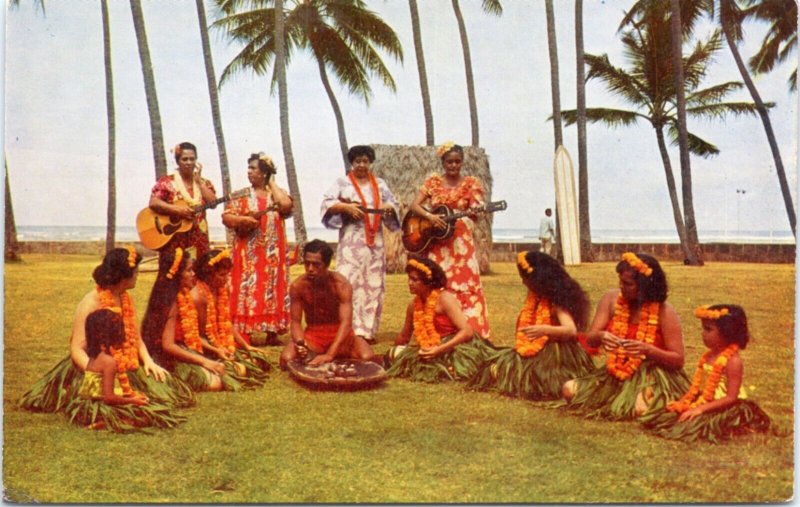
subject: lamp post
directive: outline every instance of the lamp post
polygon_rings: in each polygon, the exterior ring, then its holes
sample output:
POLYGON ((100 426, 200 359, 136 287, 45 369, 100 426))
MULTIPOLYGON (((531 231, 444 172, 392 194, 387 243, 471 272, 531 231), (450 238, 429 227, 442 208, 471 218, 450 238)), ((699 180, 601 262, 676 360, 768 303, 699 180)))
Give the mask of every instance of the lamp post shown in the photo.
POLYGON ((736 188, 737 198, 737 235, 741 240, 740 221, 740 207, 741 199, 746 193, 746 189, 740 189, 736 188))

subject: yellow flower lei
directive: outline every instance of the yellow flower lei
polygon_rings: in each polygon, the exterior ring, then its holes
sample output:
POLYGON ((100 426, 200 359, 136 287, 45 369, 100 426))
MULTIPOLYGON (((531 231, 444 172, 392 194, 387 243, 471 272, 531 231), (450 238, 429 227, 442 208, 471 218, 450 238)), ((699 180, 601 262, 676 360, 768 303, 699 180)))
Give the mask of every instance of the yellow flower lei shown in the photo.
POLYGON ((515 349, 520 356, 527 357, 533 357, 542 350, 549 340, 549 336, 541 336, 537 338, 530 339, 519 329, 532 325, 548 325, 552 324, 552 307, 550 301, 546 299, 538 297, 535 292, 529 291, 524 305, 519 315, 515 343, 515 349))
POLYGON ((522 270, 529 274, 533 272, 534 268, 529 264, 526 258, 527 252, 523 251, 518 253, 517 258, 517 263, 522 270))
POLYGON ((427 266, 420 262, 415 259, 408 259, 408 266, 422 273, 428 281, 432 280, 432 274, 431 269, 427 266))
POLYGON ((433 321, 434 320, 435 310, 441 291, 435 288, 428 296, 424 302, 419 296, 415 297, 414 302, 413 320, 414 332, 417 342, 421 349, 425 349, 437 346, 441 344, 441 335, 435 329, 433 321))
POLYGON ((694 311, 694 315, 700 319, 717 320, 723 316, 729 315, 729 308, 723 308, 715 310, 711 310, 709 305, 698 306, 694 311))
MULTIPOLYGON (((624 381, 631 377, 639 367, 645 355, 632 356, 621 346, 608 354, 606 365, 607 371, 618 379, 624 381)), ((647 302, 642 304, 639 316, 639 325, 636 333, 635 340, 650 344, 654 343, 659 321, 660 302, 647 302)), ((620 293, 617 298, 612 320, 611 333, 619 337, 626 338, 628 329, 630 317, 630 306, 620 293)))
POLYGON ((709 350, 701 356, 694 374, 690 388, 684 396, 678 400, 668 404, 666 408, 670 412, 682 413, 690 409, 712 401, 723 372, 729 360, 739 349, 738 344, 731 344, 722 351, 716 358, 701 393, 700 387, 704 373, 704 367, 713 351, 709 350))
POLYGON ((188 288, 182 288, 177 295, 178 313, 182 335, 182 341, 188 348, 202 355, 203 349, 199 331, 198 316, 197 310, 191 297, 191 290, 188 288))
POLYGON ((174 260, 166 275, 166 278, 171 280, 177 272, 182 262, 184 250, 179 247, 175 249, 174 260))
POLYGON ((208 266, 212 267, 223 259, 228 258, 230 258, 230 254, 229 250, 225 249, 218 254, 212 258, 208 261, 208 266))
POLYGON ((446 141, 446 142, 437 148, 436 153, 438 158, 441 158, 449 151, 455 146, 455 142, 451 141, 446 141))
POLYGON ((232 323, 230 315, 229 298, 229 292, 226 286, 219 288, 215 296, 210 287, 202 281, 198 281, 196 285, 198 289, 204 296, 207 302, 206 311, 205 334, 208 340, 214 345, 232 354, 236 349, 232 323))
POLYGON ((133 269, 136 265, 137 253, 134 247, 130 246, 126 246, 125 248, 129 253, 127 259, 128 266, 133 269))
MULTIPOLYGON (((139 366, 138 335, 136 329, 136 319, 132 299, 127 292, 123 292, 120 296, 122 317, 125 334, 125 339, 121 347, 110 346, 108 352, 103 345, 100 350, 109 354, 116 360, 118 377, 124 396, 131 396, 136 393, 131 386, 126 372, 136 370, 139 366)), ((110 290, 96 286, 100 309, 116 309, 114 298, 110 290)))
POLYGON ((636 271, 647 277, 651 276, 653 271, 652 268, 639 258, 635 253, 631 252, 626 252, 621 255, 623 261, 630 265, 636 271))

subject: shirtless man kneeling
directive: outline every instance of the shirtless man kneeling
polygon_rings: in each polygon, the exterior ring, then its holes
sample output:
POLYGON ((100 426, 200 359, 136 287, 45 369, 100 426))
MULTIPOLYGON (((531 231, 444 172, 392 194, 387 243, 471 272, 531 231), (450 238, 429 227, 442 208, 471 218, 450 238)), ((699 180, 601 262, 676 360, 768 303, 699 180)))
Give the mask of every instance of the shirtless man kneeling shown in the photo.
POLYGON ((305 273, 290 285, 291 340, 283 350, 280 359, 281 368, 285 368, 288 362, 309 350, 316 355, 308 364, 312 366, 327 363, 338 357, 351 358, 370 361, 374 358, 374 352, 365 340, 354 335, 352 331, 352 286, 341 274, 328 270, 333 253, 331 247, 323 241, 316 239, 305 245, 303 258, 305 273), (307 326, 304 331, 301 325, 304 314, 307 326))

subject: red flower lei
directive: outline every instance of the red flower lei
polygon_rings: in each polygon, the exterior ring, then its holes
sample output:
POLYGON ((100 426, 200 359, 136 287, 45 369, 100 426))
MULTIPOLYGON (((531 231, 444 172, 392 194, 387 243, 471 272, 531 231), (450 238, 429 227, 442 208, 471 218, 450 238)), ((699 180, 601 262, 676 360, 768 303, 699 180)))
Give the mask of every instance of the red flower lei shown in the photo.
POLYGON ((433 322, 436 307, 441 291, 439 290, 432 290, 424 302, 419 296, 415 296, 414 303, 413 320, 414 332, 417 342, 421 349, 425 349, 437 346, 441 343, 441 336, 435 329, 433 322))
MULTIPOLYGON (((618 379, 624 381, 630 378, 639 367, 644 357, 643 355, 635 356, 630 356, 622 346, 609 353, 606 362, 607 371, 618 379)), ((650 344, 654 343, 659 320, 660 302, 644 302, 640 310, 639 317, 639 325, 636 333, 635 340, 650 344)), ((619 337, 626 337, 629 325, 630 315, 630 306, 620 293, 617 298, 611 328, 611 333, 619 337)))
MULTIPOLYGON (((132 300, 128 292, 123 292, 120 296, 125 339, 121 347, 110 346, 107 352, 105 346, 100 347, 102 351, 110 354, 114 359, 117 365, 118 378, 123 392, 123 396, 131 396, 137 393, 132 389, 126 372, 136 370, 139 366, 138 335, 136 329, 136 319, 132 300)), ((110 290, 96 286, 100 309, 116 307, 114 297, 110 290)))
POLYGON ((735 344, 731 344, 722 351, 716 358, 713 363, 712 370, 706 379, 705 384, 701 392, 700 386, 704 375, 704 370, 703 366, 707 363, 712 353, 711 350, 706 351, 700 359, 696 368, 690 388, 684 396, 678 400, 668 404, 666 408, 668 411, 682 413, 690 409, 709 402, 713 400, 715 392, 721 379, 722 373, 726 367, 729 359, 739 350, 739 346, 735 344))
POLYGON ((203 350, 199 330, 197 310, 191 297, 191 292, 189 288, 184 288, 177 294, 178 314, 180 323, 181 335, 181 339, 188 348, 198 353, 202 354, 203 350))
MULTIPOLYGON (((376 214, 372 217, 365 213, 363 219, 365 224, 366 240, 366 244, 370 247, 374 246, 375 238, 380 226, 380 215, 376 214)), ((369 171, 368 175, 370 187, 371 187, 376 209, 380 209, 381 205, 380 194, 376 180, 373 174, 369 171)), ((351 170, 348 176, 355 189, 364 208, 368 208, 369 206, 361 189, 351 170)))
POLYGON ((236 346, 230 314, 229 299, 229 292, 227 286, 220 287, 215 295, 207 284, 198 280, 196 286, 206 300, 206 310, 205 335, 210 342, 217 347, 221 348, 227 352, 232 353, 236 350, 236 346))
POLYGON ((552 309, 550 301, 546 299, 538 297, 535 292, 529 291, 524 305, 519 315, 518 320, 515 345, 515 349, 520 356, 527 357, 532 357, 539 353, 547 343, 549 339, 547 335, 531 339, 526 336, 520 329, 532 325, 548 325, 552 324, 551 315, 552 309))

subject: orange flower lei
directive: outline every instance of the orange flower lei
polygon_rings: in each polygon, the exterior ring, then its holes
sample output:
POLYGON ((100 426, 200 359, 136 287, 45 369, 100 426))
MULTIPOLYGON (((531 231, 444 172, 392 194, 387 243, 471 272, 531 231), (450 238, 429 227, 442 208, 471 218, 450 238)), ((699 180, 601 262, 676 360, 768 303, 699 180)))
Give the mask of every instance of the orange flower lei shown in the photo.
MULTIPOLYGON (((380 226, 380 214, 376 214, 372 217, 365 213, 363 219, 365 224, 366 242, 370 248, 374 245, 376 235, 380 226)), ((376 208, 380 210, 381 204, 380 192, 378 188, 377 182, 373 174, 370 171, 368 174, 369 182, 372 192, 376 208)), ((368 208, 369 206, 363 193, 351 170, 348 176, 356 191, 363 207, 368 208)))
POLYGON ((441 158, 455 146, 455 142, 451 141, 448 141, 443 144, 437 148, 436 153, 437 157, 441 159, 441 158))
POLYGON ((182 341, 188 348, 202 354, 203 350, 199 331, 198 316, 197 310, 191 297, 191 290, 183 287, 177 295, 178 313, 182 335, 182 341))
POLYGON ((230 315, 229 298, 229 292, 226 286, 219 288, 215 296, 210 287, 202 281, 198 281, 196 285, 198 289, 204 296, 207 302, 206 311, 205 334, 208 340, 214 345, 232 354, 236 349, 232 323, 230 315))
POLYGON ((690 388, 684 396, 678 400, 668 404, 666 408, 670 412, 682 413, 690 409, 709 402, 714 399, 714 395, 729 360, 739 349, 738 344, 731 344, 722 351, 716 358, 713 363, 712 370, 706 379, 702 392, 700 388, 704 374, 704 370, 703 366, 707 363, 712 353, 711 350, 706 351, 700 359, 696 368, 690 388))
POLYGON ((526 256, 527 252, 523 251, 518 253, 517 258, 517 263, 522 270, 529 274, 533 272, 534 268, 528 263, 526 256))
POLYGON ((623 261, 630 265, 636 271, 647 277, 651 276, 653 271, 652 268, 639 258, 635 253, 631 252, 626 252, 621 255, 623 261))
MULTIPOLYGON (((108 352, 103 345, 100 350, 109 354, 116 360, 118 377, 124 396, 133 396, 135 392, 131 386, 126 372, 136 370, 139 366, 138 335, 136 331, 136 319, 132 300, 128 292, 123 292, 120 296, 123 323, 125 334, 125 339, 121 347, 110 346, 108 352)), ((101 310, 107 308, 116 311, 116 306, 113 295, 110 290, 96 286, 101 310)))
POLYGON ((428 281, 432 280, 432 274, 431 269, 427 266, 420 262, 415 259, 408 259, 408 266, 422 273, 428 281))
POLYGON ((551 316, 552 308, 550 301, 546 299, 538 297, 535 292, 529 291, 524 305, 519 315, 516 334, 515 349, 520 356, 527 357, 532 357, 539 353, 547 343, 549 339, 547 335, 532 339, 530 339, 519 329, 532 325, 548 325, 552 324, 551 316))
POLYGON ((695 316, 701 319, 713 320, 717 320, 720 318, 729 314, 729 308, 722 308, 715 310, 711 310, 710 305, 698 306, 694 311, 695 316))
POLYGON ((137 253, 134 247, 130 246, 125 247, 128 252, 127 263, 130 268, 134 268, 136 265, 137 253))
POLYGON ((184 251, 179 247, 175 249, 173 262, 166 275, 165 274, 166 278, 171 280, 177 272, 182 262, 183 256, 184 251))
POLYGON ((433 321, 434 320, 435 310, 441 291, 435 288, 428 296, 424 302, 419 296, 415 297, 414 303, 413 320, 414 332, 417 342, 421 348, 425 349, 437 346, 441 343, 441 336, 435 329, 433 321))
MULTIPOLYGON (((631 377, 639 367, 645 356, 631 356, 621 346, 608 354, 606 365, 607 371, 618 379, 624 381, 631 377)), ((636 333, 635 340, 650 344, 654 343, 659 320, 660 302, 647 302, 642 304, 639 316, 639 325, 636 333)), ((620 294, 617 298, 611 328, 611 333, 619 337, 626 337, 629 325, 630 313, 630 305, 620 294)))

